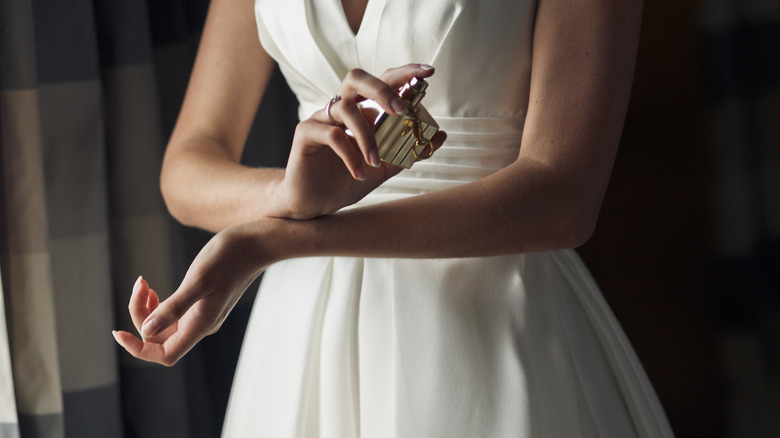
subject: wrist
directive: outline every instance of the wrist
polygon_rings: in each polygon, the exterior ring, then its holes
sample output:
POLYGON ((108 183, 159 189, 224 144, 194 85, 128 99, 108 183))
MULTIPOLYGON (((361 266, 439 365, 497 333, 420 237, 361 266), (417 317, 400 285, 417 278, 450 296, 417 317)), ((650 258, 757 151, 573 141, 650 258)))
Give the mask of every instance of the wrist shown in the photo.
POLYGON ((267 217, 256 221, 238 226, 239 239, 245 247, 247 256, 251 258, 254 265, 264 268, 273 263, 292 258, 308 255, 308 251, 305 250, 305 240, 302 222, 288 219, 267 217))
POLYGON ((290 217, 291 212, 286 201, 287 197, 284 192, 284 185, 285 171, 281 170, 274 173, 273 178, 263 184, 264 194, 260 212, 260 217, 265 218, 285 218, 290 217))

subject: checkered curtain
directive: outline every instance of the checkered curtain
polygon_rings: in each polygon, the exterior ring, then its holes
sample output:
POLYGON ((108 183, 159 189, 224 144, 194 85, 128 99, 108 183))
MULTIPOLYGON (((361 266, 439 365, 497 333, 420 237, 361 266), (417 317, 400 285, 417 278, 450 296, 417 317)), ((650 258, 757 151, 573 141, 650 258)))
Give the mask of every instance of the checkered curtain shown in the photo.
MULTIPOLYGON (((0 297, 0 438, 112 437, 217 437, 252 296, 241 301, 219 334, 208 338, 173 369, 141 363, 117 348, 110 330, 132 327, 125 307, 135 278, 141 273, 163 296, 173 290, 193 256, 209 235, 177 226, 167 214, 158 189, 158 176, 165 142, 175 120, 187 82, 208 0, 111 1, 107 0, 1 0, 0 11, 0 297)), ((294 124, 295 104, 277 77, 267 100, 283 102, 264 110, 268 126, 294 124)), ((251 148, 248 160, 269 165, 284 164, 286 149, 270 147, 259 153, 251 148)), ((252 138, 262 137, 265 144, 289 144, 289 137, 262 127, 253 130, 252 138)))

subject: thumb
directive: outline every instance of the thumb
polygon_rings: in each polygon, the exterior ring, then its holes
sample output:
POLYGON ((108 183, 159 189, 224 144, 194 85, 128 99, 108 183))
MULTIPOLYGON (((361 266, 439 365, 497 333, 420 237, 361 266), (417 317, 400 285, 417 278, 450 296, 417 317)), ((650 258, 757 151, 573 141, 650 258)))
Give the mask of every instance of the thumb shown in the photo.
POLYGON ((161 332, 178 321, 200 298, 195 292, 193 288, 181 287, 158 306, 144 321, 141 330, 141 335, 145 338, 151 337, 161 332))
POLYGON ((399 88, 414 77, 425 78, 432 76, 436 70, 432 66, 425 64, 408 64, 403 66, 388 69, 379 77, 381 79, 393 88, 399 88))

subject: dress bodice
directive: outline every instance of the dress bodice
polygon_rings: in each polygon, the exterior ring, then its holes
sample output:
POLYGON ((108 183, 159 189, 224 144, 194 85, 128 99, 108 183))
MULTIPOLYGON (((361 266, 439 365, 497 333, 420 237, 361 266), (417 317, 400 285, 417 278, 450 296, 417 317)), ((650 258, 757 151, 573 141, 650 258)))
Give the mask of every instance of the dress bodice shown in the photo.
MULTIPOLYGON (((304 257, 273 264, 265 273, 247 331, 222 437, 372 438, 477 436, 555 438, 629 437, 666 438, 674 437, 646 375, 589 273, 572 250, 472 258, 304 257)), ((392 178, 360 202, 377 202, 436 190, 477 179, 512 162, 518 154, 528 100, 534 0, 370 0, 357 36, 350 30, 339 0, 256 0, 256 12, 262 45, 277 61, 300 102, 302 118, 323 107, 349 69, 358 67, 376 75, 388 68, 416 61, 436 66, 424 103, 449 137, 435 155, 392 178)))
POLYGON ((369 196, 371 202, 439 189, 478 179, 506 166, 517 158, 528 101, 531 64, 531 48, 535 7, 535 0, 369 0, 359 32, 354 34, 346 19, 340 0, 256 0, 255 9, 260 40, 265 50, 275 59, 300 103, 299 116, 303 119, 322 108, 338 89, 342 79, 350 69, 359 68, 377 76, 388 68, 415 62, 433 65, 436 69, 423 103, 448 135, 447 143, 429 160, 416 163, 413 168, 390 180, 369 196))

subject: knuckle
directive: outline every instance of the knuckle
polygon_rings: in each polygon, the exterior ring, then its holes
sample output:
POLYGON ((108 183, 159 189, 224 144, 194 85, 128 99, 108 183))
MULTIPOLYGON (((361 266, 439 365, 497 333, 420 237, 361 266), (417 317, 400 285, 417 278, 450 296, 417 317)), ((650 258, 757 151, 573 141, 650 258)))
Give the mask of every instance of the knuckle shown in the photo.
POLYGON ((388 85, 385 85, 380 91, 385 99, 389 102, 398 97, 398 93, 388 85))
POLYGON ((167 300, 160 305, 163 309, 163 313, 167 313, 171 314, 174 318, 178 319, 185 313, 186 309, 182 303, 175 301, 167 300))
POLYGON ((346 116, 359 121, 362 117, 362 113, 357 103, 353 103, 349 104, 345 103, 341 108, 341 110, 346 116))
POLYGON ((205 335, 208 336, 212 335, 216 333, 221 329, 222 323, 220 322, 214 322, 206 332, 205 335))
POLYGON ((314 123, 311 119, 309 119, 300 122, 296 125, 294 134, 297 136, 305 134, 305 131, 314 123))
POLYGON ((357 68, 355 68, 348 71, 345 77, 348 80, 353 81, 362 79, 367 74, 364 70, 357 68))
POLYGON ((329 144, 333 144, 341 142, 345 133, 340 127, 332 126, 327 129, 326 134, 326 139, 328 140, 329 144))

